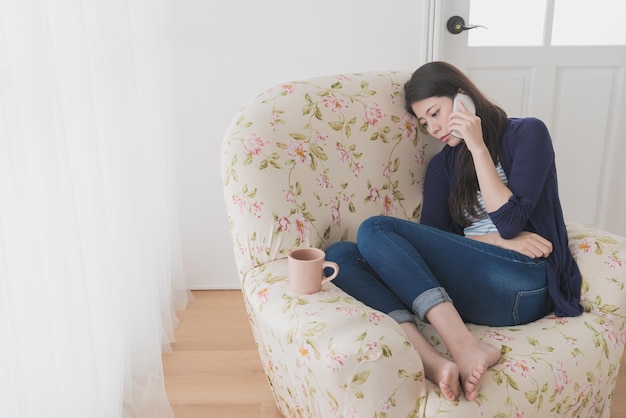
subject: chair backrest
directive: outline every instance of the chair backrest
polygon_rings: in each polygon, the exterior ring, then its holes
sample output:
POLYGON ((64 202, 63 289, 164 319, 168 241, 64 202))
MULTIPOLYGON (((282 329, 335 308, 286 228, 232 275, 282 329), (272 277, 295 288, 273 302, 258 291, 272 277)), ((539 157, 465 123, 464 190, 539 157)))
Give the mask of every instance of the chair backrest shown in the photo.
POLYGON ((283 257, 292 247, 309 246, 324 248, 339 240, 354 240, 360 222, 373 215, 388 215, 418 221, 421 208, 423 180, 427 161, 441 146, 432 139, 419 134, 416 119, 405 110, 404 84, 411 74, 407 72, 378 72, 330 76, 278 85, 255 98, 236 115, 225 134, 221 157, 224 191, 238 270, 243 275, 252 268, 283 257))

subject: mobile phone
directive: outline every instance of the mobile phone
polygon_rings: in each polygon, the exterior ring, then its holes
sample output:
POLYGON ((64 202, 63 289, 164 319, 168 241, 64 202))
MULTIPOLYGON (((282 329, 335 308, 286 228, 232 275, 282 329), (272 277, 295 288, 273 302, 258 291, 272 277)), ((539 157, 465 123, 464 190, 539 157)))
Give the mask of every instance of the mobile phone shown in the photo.
MULTIPOLYGON (((457 106, 458 101, 462 101, 467 111, 475 115, 476 111, 474 103, 471 98, 467 95, 463 93, 458 93, 453 100, 453 106, 452 111, 454 112, 458 110, 458 104, 457 106)), ((457 131, 452 131, 451 134, 457 137, 463 139, 462 135, 457 131)))

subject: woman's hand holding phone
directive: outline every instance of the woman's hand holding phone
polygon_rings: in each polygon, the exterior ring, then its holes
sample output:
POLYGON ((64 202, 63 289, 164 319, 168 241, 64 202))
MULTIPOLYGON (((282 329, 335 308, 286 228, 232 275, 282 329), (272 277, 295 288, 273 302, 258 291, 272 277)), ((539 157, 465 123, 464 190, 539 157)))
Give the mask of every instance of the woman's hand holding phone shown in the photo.
POLYGON ((464 140, 470 152, 480 149, 486 148, 483 137, 481 122, 480 118, 475 115, 476 109, 472 100, 467 94, 458 93, 453 100, 453 107, 449 122, 449 127, 451 134, 464 140))
MULTIPOLYGON (((452 112, 465 111, 475 116, 476 112, 475 106, 471 98, 467 95, 462 93, 458 93, 453 100, 453 105, 452 112)), ((452 134, 457 137, 463 139, 462 134, 458 131, 452 131, 452 134)))

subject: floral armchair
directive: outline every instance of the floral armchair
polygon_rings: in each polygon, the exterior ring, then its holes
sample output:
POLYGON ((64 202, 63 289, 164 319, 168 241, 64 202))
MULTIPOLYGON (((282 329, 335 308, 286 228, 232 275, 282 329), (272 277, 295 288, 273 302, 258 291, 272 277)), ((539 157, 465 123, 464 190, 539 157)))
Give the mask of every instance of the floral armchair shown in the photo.
MULTIPOLYGON (((441 148, 435 140, 419 135, 415 119, 404 110, 403 84, 411 74, 402 71, 331 76, 279 85, 261 94, 239 112, 225 134, 221 158, 226 203, 243 294, 262 363, 279 409, 287 417, 510 417, 515 416, 608 417, 626 337, 626 239, 572 222, 568 223, 570 246, 582 272, 584 315, 574 318, 547 317, 523 326, 497 328, 468 325, 478 337, 500 348, 504 356, 484 377, 480 396, 474 401, 446 399, 435 385, 425 379, 422 362, 396 321, 356 300, 329 282, 318 295, 302 296, 289 292, 286 253, 295 246, 325 247, 339 240, 354 240, 360 222, 370 216, 381 214, 419 221, 424 173, 430 157, 441 148)), ((429 325, 420 325, 437 349, 446 354, 447 348, 429 325)))

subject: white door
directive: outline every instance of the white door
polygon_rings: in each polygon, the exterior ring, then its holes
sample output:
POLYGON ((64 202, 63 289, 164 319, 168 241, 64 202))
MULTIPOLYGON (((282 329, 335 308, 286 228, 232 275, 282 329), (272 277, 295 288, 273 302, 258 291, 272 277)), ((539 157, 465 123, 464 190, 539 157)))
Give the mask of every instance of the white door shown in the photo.
POLYGON ((597 0, 593 2, 573 0, 433 0, 434 32, 433 59, 451 62, 466 72, 484 93, 505 109, 510 116, 534 116, 543 120, 551 132, 556 150, 560 192, 566 218, 621 234, 626 235, 626 111, 626 25, 626 3, 621 0, 597 0), (476 24, 484 26, 451 34, 446 23, 454 16, 463 17, 466 28, 476 24))

